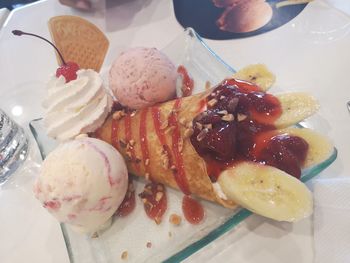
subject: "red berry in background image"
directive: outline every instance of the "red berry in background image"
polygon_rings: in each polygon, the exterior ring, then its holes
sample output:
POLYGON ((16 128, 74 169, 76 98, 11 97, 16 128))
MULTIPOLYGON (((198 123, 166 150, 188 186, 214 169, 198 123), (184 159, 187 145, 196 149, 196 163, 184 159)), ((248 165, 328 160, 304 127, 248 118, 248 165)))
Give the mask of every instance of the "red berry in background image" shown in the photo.
POLYGON ((74 80, 77 78, 77 74, 76 74, 79 69, 79 65, 77 63, 73 62, 67 62, 67 63, 60 66, 56 71, 56 77, 64 76, 66 80, 66 83, 70 81, 74 80))

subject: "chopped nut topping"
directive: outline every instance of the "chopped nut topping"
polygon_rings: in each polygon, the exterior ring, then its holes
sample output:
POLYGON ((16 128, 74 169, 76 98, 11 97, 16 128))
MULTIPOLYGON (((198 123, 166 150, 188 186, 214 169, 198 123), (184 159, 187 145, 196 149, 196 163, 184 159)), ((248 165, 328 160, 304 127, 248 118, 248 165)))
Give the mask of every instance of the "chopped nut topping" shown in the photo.
POLYGON ((212 129, 212 124, 205 124, 204 127, 209 130, 212 129))
POLYGON ((125 110, 120 110, 122 111, 117 111, 113 113, 112 118, 115 120, 119 120, 125 116, 126 115, 124 111, 125 110))
POLYGON ((92 238, 98 238, 99 236, 100 235, 96 232, 94 232, 91 237, 92 238))
POLYGON ((144 163, 146 167, 147 166, 148 166, 150 162, 150 160, 151 159, 147 158, 144 163))
POLYGON ((124 148, 128 145, 122 140, 119 140, 119 143, 122 148, 124 148))
POLYGON ((242 114, 238 113, 237 116, 238 123, 239 122, 245 120, 247 117, 247 115, 242 114))
POLYGON ((200 132, 197 136, 197 140, 200 141, 202 141, 205 137, 208 132, 208 129, 204 128, 204 129, 200 131, 200 132))
POLYGON ((124 251, 123 253, 122 251, 121 258, 121 259, 126 260, 128 257, 128 251, 124 251))
POLYGON ((165 131, 166 134, 173 132, 175 128, 175 126, 170 126, 172 127, 167 128, 165 131))
POLYGON ((222 116, 221 120, 222 119, 224 121, 230 122, 234 120, 234 118, 233 114, 229 114, 222 116))
POLYGON ((175 165, 171 165, 170 169, 174 171, 176 170, 176 166, 175 165))
POLYGON ((184 118, 180 118, 179 121, 180 124, 185 125, 186 123, 186 119, 184 118))
POLYGON ((166 119, 164 120, 163 120, 161 124, 160 129, 164 129, 168 127, 168 120, 166 119))
POLYGON ((221 115, 225 115, 228 114, 227 110, 222 110, 218 112, 217 113, 221 115))
POLYGON ((188 138, 193 134, 194 130, 191 128, 187 128, 184 132, 184 137, 187 138, 188 138))
POLYGON ((217 102, 217 99, 214 98, 212 99, 209 101, 208 100, 208 105, 211 107, 215 106, 217 102))
POLYGON ((157 192, 156 195, 155 199, 158 203, 160 201, 163 196, 163 192, 157 192))
POLYGON ((145 177, 148 181, 150 177, 150 174, 149 173, 145 173, 145 177))
POLYGON ((169 167, 169 158, 166 156, 165 155, 163 159, 163 155, 162 157, 162 165, 164 169, 168 169, 169 167))
POLYGON ((161 154, 162 165, 164 169, 168 169, 169 167, 170 162, 169 159, 168 154, 166 150, 163 150, 161 154))
POLYGON ((146 245, 147 248, 151 248, 152 247, 152 243, 151 242, 147 242, 146 245))
POLYGON ((169 218, 169 222, 172 224, 177 226, 180 225, 180 224, 182 220, 181 216, 180 216, 176 214, 171 214, 169 218))
POLYGON ((145 204, 147 201, 147 199, 146 198, 142 198, 142 202, 145 204))
POLYGON ((197 122, 196 123, 196 128, 199 128, 197 129, 202 130, 203 126, 201 123, 197 122))
POLYGON ((220 96, 220 100, 222 100, 226 98, 226 96, 222 95, 220 96))
POLYGON ((134 111, 129 115, 132 117, 134 117, 136 115, 137 111, 136 109, 135 111, 134 111))
POLYGON ((157 217, 155 217, 154 220, 157 225, 159 225, 161 222, 161 218, 157 217))
POLYGON ((205 90, 209 90, 211 88, 211 84, 210 81, 206 81, 205 84, 205 90))
POLYGON ((130 146, 134 146, 135 144, 135 142, 132 138, 129 142, 130 146))

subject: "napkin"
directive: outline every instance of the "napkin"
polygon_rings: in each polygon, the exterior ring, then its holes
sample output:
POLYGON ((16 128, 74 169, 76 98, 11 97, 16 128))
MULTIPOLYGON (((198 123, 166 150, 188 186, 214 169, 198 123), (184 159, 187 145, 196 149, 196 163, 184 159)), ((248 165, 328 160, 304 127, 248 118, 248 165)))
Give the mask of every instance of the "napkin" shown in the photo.
POLYGON ((314 237, 315 263, 339 263, 350 262, 350 178, 338 178, 334 179, 322 179, 314 181, 314 237))

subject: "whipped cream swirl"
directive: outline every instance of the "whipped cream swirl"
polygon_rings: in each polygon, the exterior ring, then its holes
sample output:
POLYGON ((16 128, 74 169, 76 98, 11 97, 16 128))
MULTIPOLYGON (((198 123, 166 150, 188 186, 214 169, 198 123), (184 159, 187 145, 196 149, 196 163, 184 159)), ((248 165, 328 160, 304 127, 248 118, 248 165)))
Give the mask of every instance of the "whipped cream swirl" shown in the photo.
POLYGON ((111 109, 113 101, 111 97, 104 88, 102 79, 98 73, 90 69, 82 69, 77 72, 77 79, 66 83, 64 76, 56 77, 54 75, 47 85, 47 98, 43 101, 43 106, 46 110, 46 115, 44 121, 49 136, 62 141, 71 139, 80 134, 94 131, 102 125, 111 109))

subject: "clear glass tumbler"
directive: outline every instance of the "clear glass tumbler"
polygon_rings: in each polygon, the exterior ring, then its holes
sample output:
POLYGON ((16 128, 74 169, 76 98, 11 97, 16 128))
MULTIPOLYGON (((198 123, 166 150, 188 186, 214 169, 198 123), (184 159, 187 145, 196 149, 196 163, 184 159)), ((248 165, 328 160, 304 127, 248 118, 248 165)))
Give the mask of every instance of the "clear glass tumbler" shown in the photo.
POLYGON ((28 139, 22 127, 21 127, 10 118, 5 112, 0 109, 0 185, 4 183, 26 159, 28 152, 28 139))

